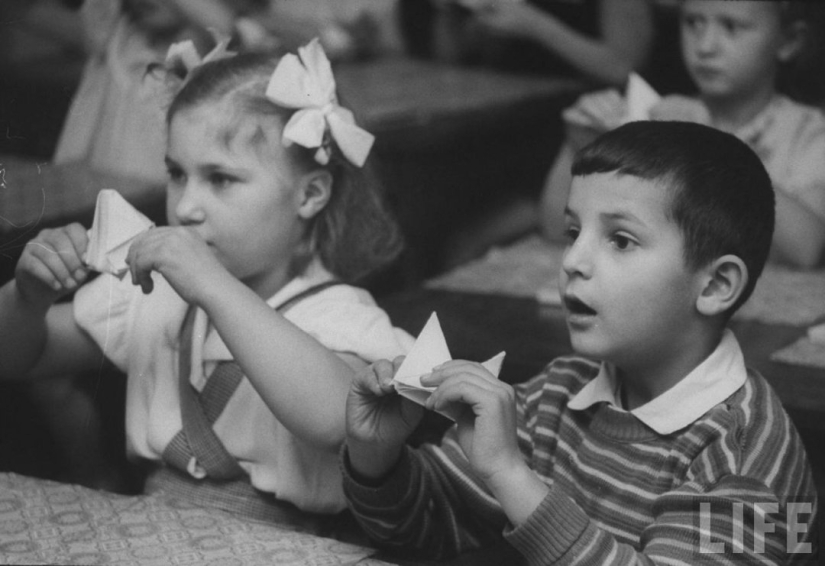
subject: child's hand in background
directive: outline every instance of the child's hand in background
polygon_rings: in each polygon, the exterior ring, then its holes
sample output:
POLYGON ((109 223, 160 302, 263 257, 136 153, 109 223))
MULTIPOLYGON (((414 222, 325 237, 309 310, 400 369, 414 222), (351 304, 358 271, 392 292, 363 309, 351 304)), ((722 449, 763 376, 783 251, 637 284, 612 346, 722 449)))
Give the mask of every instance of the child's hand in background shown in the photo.
POLYGON ((711 123, 710 115, 705 105, 696 103, 696 100, 686 96, 678 95, 671 95, 659 101, 650 111, 650 118, 653 120, 671 120, 691 122, 708 125, 711 123))
POLYGON ((30 304, 42 308, 48 308, 62 296, 77 289, 87 279, 88 271, 81 260, 89 242, 85 228, 77 222, 64 227, 43 230, 32 241, 28 242, 16 267, 15 276, 17 289, 21 297, 30 304))
POLYGON ((360 475, 375 479, 385 475, 397 461, 404 443, 419 423, 424 412, 422 407, 397 394, 392 383, 393 377, 403 361, 403 357, 398 357, 393 361, 379 360, 357 374, 351 386, 346 405, 347 441, 351 466, 360 475))
POLYGON ((501 473, 507 473, 515 464, 523 464, 517 443, 515 394, 512 386, 499 380, 478 363, 461 360, 453 360, 436 367, 430 376, 422 378, 422 385, 438 387, 427 401, 427 408, 440 410, 455 402, 466 406, 457 421, 457 431, 460 444, 473 468, 486 483, 501 473))
POLYGON ((537 18, 550 17, 545 13, 526 2, 508 0, 481 2, 479 7, 474 9, 475 16, 480 24, 490 31, 499 35, 526 38, 530 37, 532 27, 537 18))
POLYGON ((588 144, 600 135, 621 125, 627 114, 627 101, 614 89, 608 89, 583 95, 571 106, 564 110, 562 115, 566 126, 566 132, 568 141, 576 151, 588 144))
POLYGON ((202 305, 210 288, 214 289, 217 283, 216 276, 223 274, 232 277, 207 244, 193 229, 184 227, 162 227, 150 230, 138 236, 130 247, 126 261, 129 266, 133 284, 141 286, 144 293, 150 293, 153 288, 151 272, 156 271, 162 275, 179 295, 188 303, 202 305))

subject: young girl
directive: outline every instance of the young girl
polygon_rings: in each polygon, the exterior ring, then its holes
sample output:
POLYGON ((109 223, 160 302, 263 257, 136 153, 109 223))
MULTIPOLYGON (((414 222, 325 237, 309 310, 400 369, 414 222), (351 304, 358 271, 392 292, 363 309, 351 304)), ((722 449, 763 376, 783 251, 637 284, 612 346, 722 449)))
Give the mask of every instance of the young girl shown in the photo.
POLYGON ((167 207, 169 226, 149 230, 133 242, 127 258, 131 273, 121 280, 106 274, 83 286, 89 274, 81 259, 88 242, 85 230, 77 224, 43 232, 27 247, 18 264, 15 279, 0 290, 0 375, 37 377, 93 369, 105 355, 128 375, 126 422, 129 455, 151 464, 145 491, 163 491, 260 519, 279 521, 317 531, 325 525, 315 514, 334 514, 344 507, 335 455, 344 436, 344 402, 353 370, 374 359, 404 353, 413 340, 393 325, 365 291, 336 282, 357 280, 396 255, 400 239, 362 165, 372 137, 351 122, 351 113, 337 105, 330 66, 317 42, 301 50, 301 61, 288 54, 273 74, 274 62, 262 56, 244 55, 209 62, 195 69, 168 108, 167 207), (289 97, 297 95, 312 104, 295 112, 289 97), (55 304, 60 297, 77 289, 73 302, 55 304))
MULTIPOLYGON (((735 135, 747 143, 762 159, 776 190, 776 226, 771 258, 804 269, 822 264, 825 248, 825 143, 825 117, 820 109, 795 102, 776 90, 792 88, 780 81, 793 62, 810 52, 818 32, 812 27, 821 20, 822 7, 815 3, 742 1, 738 2, 686 0, 681 5, 682 55, 689 72, 699 91, 698 99, 675 95, 666 97, 650 111, 653 119, 692 121, 712 126, 735 135)), ((602 132, 619 125, 626 114, 626 102, 616 91, 605 91, 584 97, 564 114, 568 127, 568 139, 551 172, 543 195, 540 222, 545 233, 550 239, 560 239, 563 231, 562 215, 570 179, 569 167, 574 151, 602 132)))

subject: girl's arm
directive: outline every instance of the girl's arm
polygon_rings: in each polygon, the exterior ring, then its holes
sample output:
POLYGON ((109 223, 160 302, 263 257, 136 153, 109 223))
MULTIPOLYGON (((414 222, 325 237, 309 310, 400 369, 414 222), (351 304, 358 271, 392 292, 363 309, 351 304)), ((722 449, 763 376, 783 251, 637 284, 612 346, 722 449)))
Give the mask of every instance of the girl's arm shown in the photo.
POLYGON ((771 258, 777 261, 801 268, 809 269, 819 266, 823 258, 823 252, 825 248, 825 221, 817 215, 805 204, 780 188, 776 186, 775 193, 776 204, 775 211, 776 216, 771 258))
POLYGON ((554 17, 527 4, 506 2, 481 16, 482 21, 493 27, 509 27, 514 32, 538 43, 557 55, 590 79, 605 85, 623 86, 629 73, 644 64, 652 40, 653 28, 652 12, 648 0, 601 0, 599 6, 600 38, 591 38, 571 28, 554 17), (505 12, 520 11, 520 15, 515 18, 508 17, 505 12), (502 20, 507 17, 507 23, 502 20))
POLYGON ((145 232, 132 243, 127 258, 133 283, 140 284, 145 292, 152 292, 151 272, 155 271, 161 274, 185 301, 203 308, 238 364, 268 407, 283 425, 304 442, 322 449, 337 450, 345 438, 345 406, 347 393, 355 371, 335 354, 275 311, 254 291, 230 273, 193 229, 181 227, 161 227, 145 232))
POLYGON ((256 294, 237 279, 227 273, 220 284, 213 280, 210 294, 203 299, 201 305, 247 377, 270 409, 287 428, 300 439, 317 447, 337 450, 345 438, 345 401, 355 371, 338 356, 275 311, 256 294))
POLYGON ((62 228, 42 231, 36 238, 27 244, 16 268, 15 279, 0 288, 0 342, 3 346, 0 355, 0 377, 8 379, 66 374, 93 368, 102 361, 102 353, 92 339, 75 324, 71 303, 54 305, 59 298, 74 290, 85 281, 88 274, 81 261, 87 242, 85 230, 77 223, 62 228))

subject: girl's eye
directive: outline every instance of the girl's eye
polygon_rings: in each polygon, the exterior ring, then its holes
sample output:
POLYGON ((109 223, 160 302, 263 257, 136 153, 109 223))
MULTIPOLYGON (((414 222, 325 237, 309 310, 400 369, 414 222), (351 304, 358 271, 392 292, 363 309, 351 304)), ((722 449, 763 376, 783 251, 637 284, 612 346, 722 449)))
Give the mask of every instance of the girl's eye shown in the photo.
POLYGON ((611 241, 615 248, 621 251, 625 251, 630 249, 636 245, 636 242, 628 236, 621 234, 616 234, 611 237, 611 241))

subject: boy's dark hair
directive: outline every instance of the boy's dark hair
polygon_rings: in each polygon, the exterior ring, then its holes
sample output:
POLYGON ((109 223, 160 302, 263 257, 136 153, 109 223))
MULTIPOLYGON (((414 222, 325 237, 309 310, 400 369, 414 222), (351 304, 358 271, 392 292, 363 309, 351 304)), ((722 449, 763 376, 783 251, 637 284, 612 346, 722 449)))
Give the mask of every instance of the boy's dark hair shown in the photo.
MULTIPOLYGON (((332 156, 328 164, 322 166, 313 159, 315 151, 293 144, 286 148, 288 156, 304 170, 325 169, 333 176, 332 195, 327 205, 312 219, 307 240, 311 253, 317 253, 327 269, 343 280, 350 282, 360 281, 379 268, 388 264, 400 253, 403 243, 399 229, 387 207, 370 157, 361 169, 347 161, 333 142, 332 156)), ((279 60, 270 55, 254 54, 242 54, 231 57, 215 60, 196 68, 172 100, 167 112, 166 121, 170 123, 177 112, 211 102, 231 101, 232 111, 238 119, 244 116, 277 117, 283 127, 294 111, 277 105, 265 97, 266 86, 279 60)))
POLYGON ((599 137, 576 154, 572 169, 573 177, 601 173, 630 175, 659 183, 673 193, 668 217, 674 221, 684 236, 684 253, 687 266, 695 270, 727 253, 740 257, 747 267, 748 279, 741 296, 726 314, 731 316, 751 294, 769 253, 774 227, 774 194, 770 179, 760 159, 746 144, 734 136, 709 127, 693 123, 657 121, 639 121, 626 124, 599 137))

